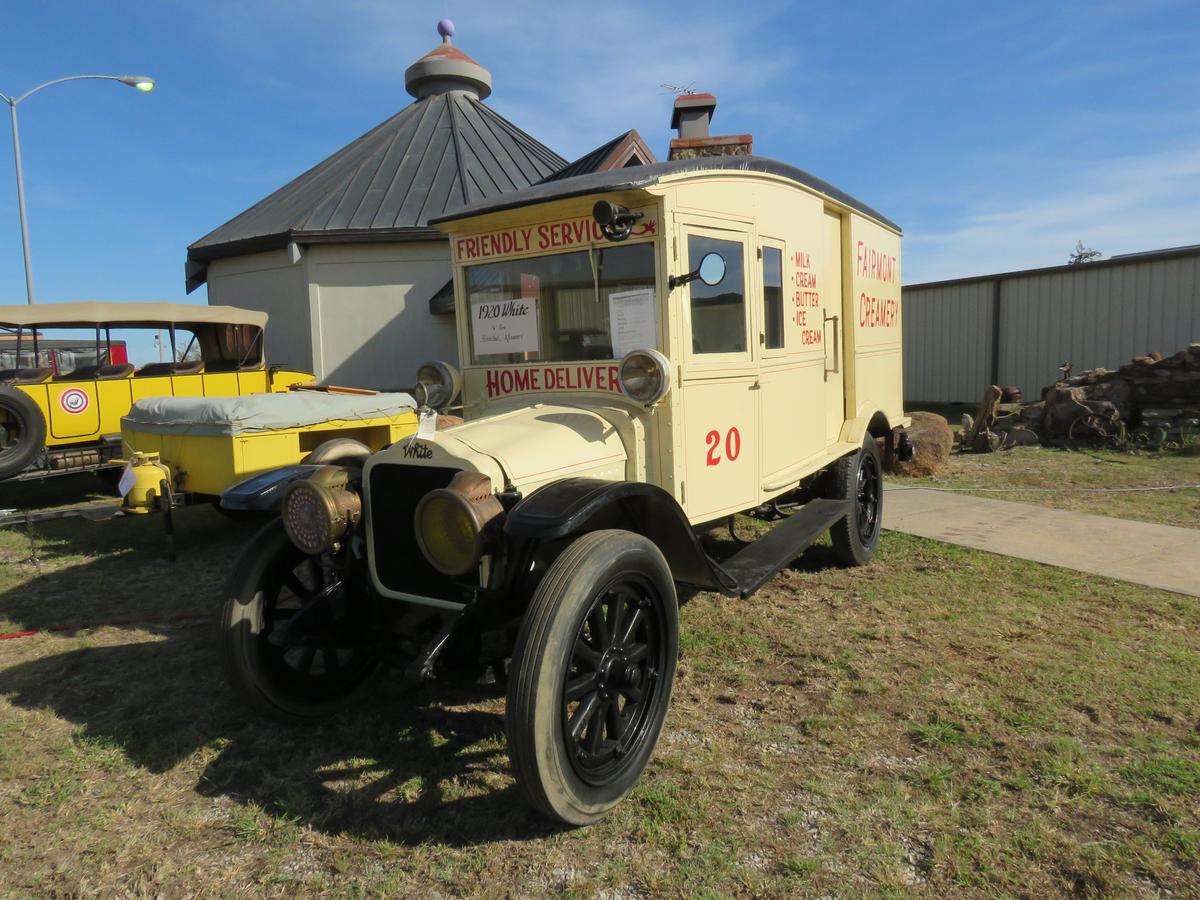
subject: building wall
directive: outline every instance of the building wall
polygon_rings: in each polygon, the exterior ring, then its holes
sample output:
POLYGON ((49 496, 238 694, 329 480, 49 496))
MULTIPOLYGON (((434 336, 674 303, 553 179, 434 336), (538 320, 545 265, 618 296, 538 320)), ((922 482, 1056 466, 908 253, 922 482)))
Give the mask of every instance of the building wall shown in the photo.
POLYGON ((433 316, 429 311, 429 299, 450 280, 452 274, 448 242, 442 240, 379 244, 315 245, 306 253, 310 279, 315 342, 314 355, 323 378, 332 383, 381 389, 411 386, 419 363, 439 358, 458 365, 458 357, 454 316, 433 316))
POLYGON ((208 268, 208 302, 266 311, 269 315, 266 344, 269 362, 314 372, 321 381, 343 385, 384 389, 411 386, 417 364, 434 358, 458 363, 454 316, 432 316, 428 300, 451 279, 448 242, 432 241, 308 246, 294 264, 284 250, 213 261, 208 268))
POLYGON ((304 263, 291 264, 286 249, 217 260, 209 264, 207 276, 208 303, 212 305, 227 305, 264 311, 269 315, 265 345, 268 363, 273 365, 283 364, 302 371, 314 371, 311 333, 309 326, 309 302, 304 263))
POLYGON ((1113 369, 1139 354, 1157 351, 1169 354, 1200 340, 1200 250, 1139 257, 904 288, 903 294, 906 402, 975 402, 988 384, 1016 385, 1031 399, 1056 378, 1060 364, 1070 361, 1076 372, 1100 366, 1113 369))

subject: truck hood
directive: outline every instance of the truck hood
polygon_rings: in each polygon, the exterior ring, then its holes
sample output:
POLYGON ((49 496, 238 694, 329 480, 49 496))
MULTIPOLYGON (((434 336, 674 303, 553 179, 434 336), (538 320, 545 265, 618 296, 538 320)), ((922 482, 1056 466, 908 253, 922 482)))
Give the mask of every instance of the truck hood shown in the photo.
POLYGON ((592 477, 615 481, 626 477, 627 451, 612 416, 630 418, 625 412, 605 407, 604 413, 577 406, 540 404, 484 417, 434 434, 432 439, 404 439, 373 457, 370 465, 390 463, 447 466, 478 471, 491 477, 497 491, 506 484, 526 494, 547 483, 570 477, 592 477))

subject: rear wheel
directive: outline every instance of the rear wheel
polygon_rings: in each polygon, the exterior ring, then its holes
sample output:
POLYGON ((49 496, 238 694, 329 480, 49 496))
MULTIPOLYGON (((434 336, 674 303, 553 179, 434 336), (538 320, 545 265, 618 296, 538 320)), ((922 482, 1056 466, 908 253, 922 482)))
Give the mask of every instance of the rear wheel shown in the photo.
POLYGON ((517 640, 509 680, 506 723, 510 756, 519 788, 533 806, 547 816, 573 826, 596 822, 632 790, 654 750, 669 704, 678 647, 678 605, 672 577, 662 553, 645 537, 620 530, 592 532, 576 540, 551 566, 534 595, 517 640))
POLYGON ((21 473, 32 463, 44 449, 46 434, 46 422, 38 406, 27 394, 12 386, 0 384, 0 479, 21 473))
POLYGON ((373 688, 383 668, 371 641, 372 630, 368 605, 349 595, 338 573, 300 551, 290 542, 279 519, 257 532, 238 559, 229 580, 219 628, 220 653, 226 679, 235 690, 260 711, 285 721, 300 722, 325 718, 364 696, 373 688))
POLYGON ((835 553, 842 564, 848 566, 862 566, 870 562, 878 546, 881 528, 883 503, 883 488, 881 456, 875 438, 868 434, 860 451, 842 459, 836 465, 833 473, 834 499, 844 500, 848 506, 847 515, 833 526, 830 532, 835 553))

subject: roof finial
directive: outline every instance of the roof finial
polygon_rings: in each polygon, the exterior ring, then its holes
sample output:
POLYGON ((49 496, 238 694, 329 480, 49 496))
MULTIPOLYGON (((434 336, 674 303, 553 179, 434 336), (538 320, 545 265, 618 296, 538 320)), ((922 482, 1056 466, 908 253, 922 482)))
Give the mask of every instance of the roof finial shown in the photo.
POLYGON ((455 32, 455 27, 453 21, 447 18, 443 18, 437 24, 437 28, 438 34, 442 37, 443 43, 447 44, 451 43, 451 38, 455 32))

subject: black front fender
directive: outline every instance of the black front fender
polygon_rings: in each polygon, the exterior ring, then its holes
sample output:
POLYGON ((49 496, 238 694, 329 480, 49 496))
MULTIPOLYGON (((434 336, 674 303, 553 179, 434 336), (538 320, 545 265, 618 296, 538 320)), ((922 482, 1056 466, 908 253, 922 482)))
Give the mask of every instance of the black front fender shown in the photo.
POLYGON ((295 464, 255 475, 225 490, 220 496, 219 505, 227 510, 278 513, 286 487, 294 481, 311 477, 313 473, 326 467, 324 465, 302 464, 295 464))
POLYGON ((705 553, 692 527, 676 500, 662 488, 642 482, 617 482, 586 478, 572 478, 547 485, 516 504, 505 517, 504 531, 509 537, 540 542, 555 541, 576 534, 607 528, 620 528, 642 534, 656 544, 668 562, 676 581, 736 596, 737 587, 733 579, 705 553))

